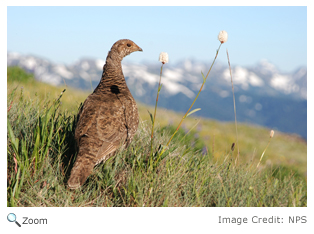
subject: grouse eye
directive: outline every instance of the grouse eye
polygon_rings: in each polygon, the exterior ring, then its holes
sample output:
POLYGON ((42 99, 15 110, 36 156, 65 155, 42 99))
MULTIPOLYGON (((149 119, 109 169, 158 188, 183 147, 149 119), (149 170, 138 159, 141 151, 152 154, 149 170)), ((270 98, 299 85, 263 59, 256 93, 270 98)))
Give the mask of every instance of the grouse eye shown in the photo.
POLYGON ((128 45, 126 46, 131 47, 131 44, 129 43, 126 44, 128 45))

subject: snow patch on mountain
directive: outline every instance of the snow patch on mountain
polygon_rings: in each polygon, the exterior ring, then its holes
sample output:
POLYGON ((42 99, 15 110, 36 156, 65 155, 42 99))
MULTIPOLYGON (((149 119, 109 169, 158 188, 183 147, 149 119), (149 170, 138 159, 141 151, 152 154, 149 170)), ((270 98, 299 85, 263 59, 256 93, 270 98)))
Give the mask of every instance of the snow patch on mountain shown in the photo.
POLYGON ((254 73, 252 72, 250 72, 249 75, 249 81, 250 85, 251 85, 255 87, 260 87, 264 86, 264 81, 254 73))
POLYGON ((91 79, 90 73, 89 75, 86 71, 83 70, 79 72, 80 77, 85 80, 88 81, 91 79))
POLYGON ((294 76, 295 79, 298 80, 300 79, 307 74, 307 69, 305 68, 300 68, 299 70, 294 76))
POLYGON ((34 73, 35 77, 40 77, 47 72, 47 68, 43 66, 39 66, 35 69, 34 73))
POLYGON ((165 69, 163 73, 163 76, 167 79, 171 80, 175 82, 179 82, 182 81, 183 78, 182 69, 176 68, 178 69, 169 70, 171 69, 165 69))
POLYGON ((54 67, 53 68, 54 72, 55 72, 60 75, 68 79, 72 79, 73 77, 73 73, 67 70, 67 68, 63 65, 58 65, 54 67))
POLYGON ((10 60, 19 59, 21 57, 20 53, 14 52, 9 52, 11 53, 7 53, 7 59, 10 60))
POLYGON ((106 61, 101 59, 97 59, 95 62, 97 69, 102 71, 103 69, 103 67, 106 61))
POLYGON ((36 65, 36 60, 34 58, 30 57, 25 59, 24 58, 21 62, 21 65, 26 67, 27 69, 32 70, 33 70, 36 65))
POLYGON ((277 73, 277 71, 276 67, 267 60, 266 59, 262 59, 264 60, 261 60, 259 64, 258 64, 260 72, 265 75, 267 75, 271 73, 277 73))
MULTIPOLYGON (((250 85, 254 87, 260 87, 264 86, 264 81, 258 76, 253 72, 252 72, 247 69, 237 66, 232 72, 233 79, 233 83, 236 85, 241 85, 241 88, 245 90, 248 90, 250 85)), ((230 82, 231 81, 229 69, 225 69, 223 73, 223 77, 226 81, 230 82)))
MULTIPOLYGON (((135 85, 136 89, 137 95, 142 96, 146 93, 143 83, 147 83, 152 87, 159 83, 160 75, 153 74, 149 72, 147 66, 141 65, 137 65, 123 64, 123 72, 125 77, 128 77, 128 83, 131 85, 135 85)), ((180 69, 172 70, 166 69, 163 74, 161 84, 162 82, 163 86, 170 95, 174 95, 180 92, 184 94, 191 99, 194 95, 194 92, 189 89, 176 81, 180 81, 182 77, 182 73, 180 69)))
POLYGON ((184 63, 184 67, 186 71, 191 71, 193 67, 191 61, 189 60, 185 60, 184 63))
POLYGON ((291 76, 276 74, 272 77, 270 84, 273 87, 278 90, 282 90, 286 94, 294 93, 299 91, 300 89, 300 87, 296 84, 293 81, 291 77, 291 76))
MULTIPOLYGON (((258 91, 261 95, 291 95, 295 98, 307 99, 307 68, 305 67, 298 69, 293 73, 285 74, 278 71, 275 66, 266 60, 262 60, 259 64, 252 68, 237 66, 232 68, 233 81, 235 92, 241 89, 248 93, 252 88, 254 93, 258 91)), ((82 88, 90 88, 89 82, 93 81, 94 85, 100 80, 105 60, 99 59, 81 59, 71 65, 55 64, 45 59, 29 55, 22 55, 18 53, 7 52, 7 66, 19 66, 30 72, 34 73, 36 79, 42 81, 55 85, 59 85, 64 83, 72 85, 82 88)), ((201 86, 203 81, 201 71, 206 75, 209 68, 210 64, 192 60, 185 60, 175 65, 166 64, 163 69, 162 80, 163 88, 168 96, 181 93, 190 98, 193 98, 201 86)), ((127 81, 138 96, 143 96, 155 89, 159 83, 160 73, 160 65, 152 64, 142 64, 122 63, 123 71, 127 81)), ((217 93, 220 97, 224 98, 230 95, 230 75, 229 68, 217 62, 214 66, 203 89, 206 93, 208 88, 217 93)))
POLYGON ((163 82, 164 86, 170 94, 174 95, 180 93, 180 92, 186 95, 187 97, 192 98, 194 97, 194 92, 193 92, 188 88, 183 85, 165 79, 163 82))
POLYGON ((40 81, 51 84, 52 85, 56 85, 54 86, 60 85, 61 81, 62 83, 62 78, 58 75, 49 73, 45 73, 40 76, 40 81))
POLYGON ((129 82, 133 83, 140 80, 146 82, 152 86, 156 83, 159 82, 159 76, 155 74, 152 74, 147 71, 147 67, 143 65, 138 65, 124 64, 122 65, 123 69, 123 72, 125 77, 128 77, 129 82))
POLYGON ((87 71, 90 67, 89 63, 86 61, 85 61, 81 63, 81 66, 83 70, 87 71))

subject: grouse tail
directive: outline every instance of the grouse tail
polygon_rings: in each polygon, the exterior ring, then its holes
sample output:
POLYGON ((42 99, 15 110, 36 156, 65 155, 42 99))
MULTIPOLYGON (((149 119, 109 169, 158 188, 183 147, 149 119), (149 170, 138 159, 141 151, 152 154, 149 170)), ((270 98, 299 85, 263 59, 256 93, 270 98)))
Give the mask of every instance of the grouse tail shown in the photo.
POLYGON ((70 177, 68 181, 68 187, 71 189, 77 189, 82 186, 88 177, 92 172, 93 169, 95 165, 94 160, 89 160, 89 158, 83 156, 81 158, 79 154, 78 157, 71 171, 71 173, 70 177))

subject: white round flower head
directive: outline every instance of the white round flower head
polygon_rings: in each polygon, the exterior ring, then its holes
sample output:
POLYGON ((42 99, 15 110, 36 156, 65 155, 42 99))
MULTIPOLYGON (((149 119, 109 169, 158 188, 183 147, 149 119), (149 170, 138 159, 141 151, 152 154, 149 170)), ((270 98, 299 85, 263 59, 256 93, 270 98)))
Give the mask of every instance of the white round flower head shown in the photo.
POLYGON ((168 58, 168 54, 165 52, 161 52, 159 56, 159 61, 163 63, 163 64, 168 63, 169 59, 168 58))
POLYGON ((228 33, 225 31, 223 30, 219 32, 218 39, 221 43, 223 43, 227 42, 228 38, 228 33))
POLYGON ((274 130, 271 130, 270 133, 270 137, 271 139, 274 135, 274 130))

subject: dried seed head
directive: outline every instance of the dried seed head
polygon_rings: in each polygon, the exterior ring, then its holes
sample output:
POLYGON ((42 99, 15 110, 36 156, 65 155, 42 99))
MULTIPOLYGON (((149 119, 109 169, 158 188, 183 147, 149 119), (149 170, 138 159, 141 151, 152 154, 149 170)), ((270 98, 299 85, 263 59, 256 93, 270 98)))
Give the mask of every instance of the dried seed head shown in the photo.
POLYGON ((223 43, 227 42, 228 38, 228 33, 225 31, 223 30, 219 32, 218 39, 221 43, 223 43))
POLYGON ((231 150, 234 151, 235 145, 235 143, 232 143, 231 150))
POLYGON ((169 60, 168 55, 166 52, 161 52, 159 56, 159 61, 163 63, 163 64, 168 63, 169 60))
POLYGON ((274 135, 274 130, 271 130, 270 133, 270 137, 271 139, 274 135))

